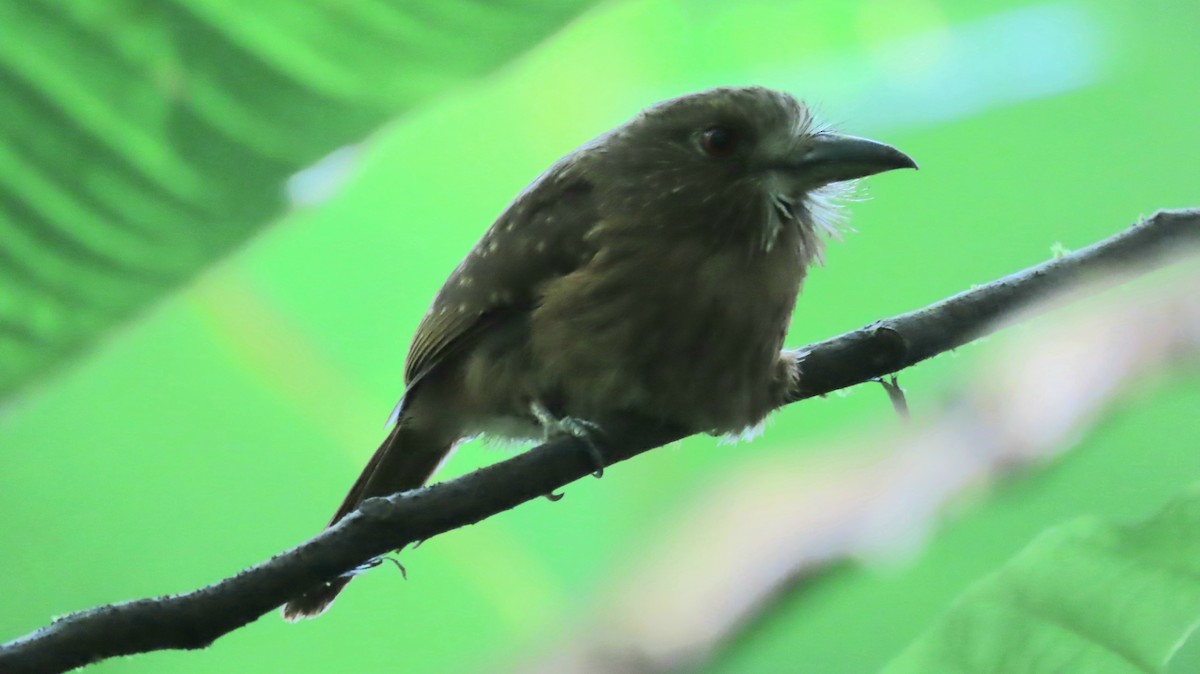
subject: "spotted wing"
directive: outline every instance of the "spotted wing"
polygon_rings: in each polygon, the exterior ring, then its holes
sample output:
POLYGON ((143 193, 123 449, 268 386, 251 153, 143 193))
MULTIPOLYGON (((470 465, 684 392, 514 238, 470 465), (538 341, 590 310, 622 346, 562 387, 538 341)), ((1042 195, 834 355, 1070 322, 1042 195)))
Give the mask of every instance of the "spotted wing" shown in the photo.
MULTIPOLYGON (((450 356, 470 347, 478 337, 508 321, 524 319, 536 304, 539 290, 546 282, 571 272, 589 259, 594 252, 587 243, 586 235, 600 219, 591 184, 580 176, 571 163, 565 162, 547 172, 525 191, 501 216, 448 278, 418 327, 409 351, 405 372, 406 398, 422 378, 450 356)), ((392 422, 398 417, 404 403, 403 397, 392 414, 392 422)))

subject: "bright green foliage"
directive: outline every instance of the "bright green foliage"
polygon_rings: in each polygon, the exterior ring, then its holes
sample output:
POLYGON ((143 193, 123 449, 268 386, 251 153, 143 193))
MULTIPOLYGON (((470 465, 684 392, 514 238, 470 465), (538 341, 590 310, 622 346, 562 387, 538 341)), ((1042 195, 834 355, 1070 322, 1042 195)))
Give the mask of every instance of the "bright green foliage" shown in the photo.
POLYGON ((0 3, 0 308, 0 397, 69 351, 78 348, 244 240, 285 209, 284 180, 336 148, 357 141, 385 121, 430 96, 490 70, 543 39, 589 3, 585 0, 486 3, 458 0, 407 2, 400 0, 199 0, 6 0, 0 3))
POLYGON ((1200 621, 1200 487, 1194 487, 1148 520, 1131 526, 1114 525, 1091 518, 1049 530, 1003 568, 967 592, 947 614, 884 671, 888 674, 980 674, 989 673, 1056 674, 1062 672, 1087 672, 1091 674, 1133 674, 1165 671, 1167 662, 1200 621))

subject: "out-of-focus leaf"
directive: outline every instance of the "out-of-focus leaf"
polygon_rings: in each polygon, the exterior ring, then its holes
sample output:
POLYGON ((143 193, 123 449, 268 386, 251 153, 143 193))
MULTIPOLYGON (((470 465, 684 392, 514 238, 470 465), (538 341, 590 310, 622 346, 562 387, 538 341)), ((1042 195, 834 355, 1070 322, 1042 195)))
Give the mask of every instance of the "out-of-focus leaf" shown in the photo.
POLYGON ((1200 489, 1197 485, 1148 520, 1131 526, 1119 526, 1087 519, 1050 530, 999 571, 964 594, 955 607, 886 669, 886 674, 965 674, 1015 672, 1026 674, 1076 672, 1102 674, 1163 672, 1171 656, 1200 622, 1200 489))
POLYGON ((369 0, 6 0, 0 3, 0 395, 5 395, 234 247, 283 210, 285 179, 338 147, 361 139, 375 127, 431 95, 490 70, 533 45, 576 15, 590 0, 437 1, 369 0))

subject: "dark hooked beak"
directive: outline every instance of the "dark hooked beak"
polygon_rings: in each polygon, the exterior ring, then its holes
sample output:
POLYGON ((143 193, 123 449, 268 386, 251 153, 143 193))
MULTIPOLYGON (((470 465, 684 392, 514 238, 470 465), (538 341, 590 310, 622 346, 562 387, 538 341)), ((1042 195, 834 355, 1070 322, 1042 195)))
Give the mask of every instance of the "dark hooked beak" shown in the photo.
POLYGON ((810 137, 797 146, 785 162, 785 168, 801 177, 806 183, 816 186, 860 178, 891 170, 905 168, 917 169, 917 163, 907 155, 890 145, 859 137, 829 133, 821 133, 810 137))

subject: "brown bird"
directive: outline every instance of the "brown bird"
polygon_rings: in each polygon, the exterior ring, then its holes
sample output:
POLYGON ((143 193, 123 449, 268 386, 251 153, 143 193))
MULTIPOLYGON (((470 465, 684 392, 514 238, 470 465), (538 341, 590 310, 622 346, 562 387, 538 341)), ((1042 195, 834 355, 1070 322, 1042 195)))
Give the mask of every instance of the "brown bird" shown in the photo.
MULTIPOLYGON (((835 133, 815 123, 808 109, 788 94, 760 87, 715 89, 663 102, 562 158, 518 196, 447 279, 418 328, 407 357, 405 394, 394 412, 394 425, 332 518, 331 526, 368 498, 423 486, 459 442, 480 434, 527 440, 565 433, 587 436, 610 420, 633 414, 701 432, 738 433, 757 426, 780 403, 798 375, 796 357, 780 351, 806 268, 822 254, 822 234, 837 231, 837 198, 848 181, 893 169, 917 167, 911 158, 889 145, 835 133)), ((311 590, 284 606, 284 617, 294 619, 321 614, 351 578, 346 576, 311 590)))

